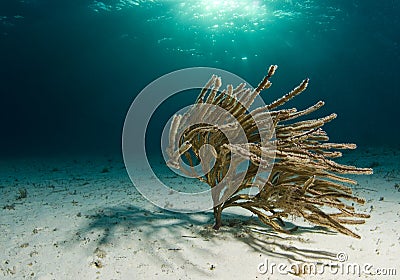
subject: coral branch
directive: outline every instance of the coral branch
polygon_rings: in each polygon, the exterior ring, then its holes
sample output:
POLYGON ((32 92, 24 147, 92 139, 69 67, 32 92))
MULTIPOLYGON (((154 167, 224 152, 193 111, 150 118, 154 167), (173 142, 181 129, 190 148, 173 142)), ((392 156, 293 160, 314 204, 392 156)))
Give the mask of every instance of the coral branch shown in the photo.
POLYGON ((200 107, 174 117, 171 126, 167 153, 170 157, 168 164, 175 168, 179 168, 179 158, 184 155, 192 168, 200 159, 204 170, 209 170, 207 174, 197 176, 199 180, 206 182, 213 190, 212 194, 214 203, 215 230, 222 226, 222 211, 229 207, 241 207, 253 213, 265 224, 280 232, 290 232, 284 228, 283 218, 290 216, 302 217, 312 223, 328 227, 341 233, 357 238, 361 237, 343 225, 362 224, 369 215, 362 213, 357 213, 351 203, 364 204, 364 199, 354 196, 350 187, 344 184, 357 184, 354 180, 341 176, 341 174, 372 174, 372 169, 339 164, 331 159, 343 156, 338 150, 357 148, 355 144, 343 143, 328 143, 329 139, 322 127, 335 118, 337 114, 331 114, 325 117, 295 122, 297 118, 313 113, 323 106, 325 102, 321 101, 299 112, 297 108, 274 110, 301 93, 307 88, 309 80, 305 79, 300 85, 285 95, 266 106, 257 108, 249 112, 249 108, 259 93, 271 86, 270 79, 274 74, 278 66, 272 65, 267 74, 254 91, 248 88, 243 83, 234 88, 230 85, 220 93, 221 78, 213 75, 201 91, 196 101, 198 105, 210 105, 211 107, 200 107), (223 117, 212 108, 214 105, 228 112, 235 121, 213 123, 223 117), (228 169, 235 169, 244 161, 248 162, 247 170, 229 174, 228 169), (242 129, 247 139, 245 143, 229 143, 231 139, 237 140, 242 129), (270 172, 269 178, 259 178, 258 170, 270 172), (255 187, 260 191, 255 195, 250 195, 244 191, 255 187), (191 120, 197 120, 197 124, 189 127, 184 127, 191 120), (226 189, 216 189, 217 185, 223 183, 225 178, 226 189), (206 144, 212 145, 214 149, 201 148, 206 144), (177 131, 183 131, 178 140, 177 131), (231 189, 238 182, 237 190, 231 189), (209 164, 214 160, 214 166, 209 164), (203 125, 200 120, 205 120, 203 125))

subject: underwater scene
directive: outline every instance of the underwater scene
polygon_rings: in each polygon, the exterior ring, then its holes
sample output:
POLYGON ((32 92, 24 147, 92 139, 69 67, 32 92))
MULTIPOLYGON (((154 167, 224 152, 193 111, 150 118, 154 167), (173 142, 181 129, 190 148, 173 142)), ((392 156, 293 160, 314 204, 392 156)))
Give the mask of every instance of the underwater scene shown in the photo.
POLYGON ((334 279, 400 279, 400 129, 399 124, 400 2, 395 0, 237 0, 92 0, 70 1, 38 0, 1 0, 0 8, 0 279, 334 279))

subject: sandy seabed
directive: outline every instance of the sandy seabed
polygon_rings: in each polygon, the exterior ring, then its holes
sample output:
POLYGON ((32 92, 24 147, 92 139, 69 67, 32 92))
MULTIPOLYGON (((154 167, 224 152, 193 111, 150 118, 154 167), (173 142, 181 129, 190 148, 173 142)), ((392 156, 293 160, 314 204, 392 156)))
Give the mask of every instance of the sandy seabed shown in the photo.
MULTIPOLYGON (((225 226, 218 231, 212 229, 213 218, 211 213, 182 214, 165 211, 154 206, 139 194, 131 182, 120 158, 100 157, 83 157, 4 159, 0 161, 0 279, 242 279, 400 279, 400 150, 379 148, 364 148, 346 154, 341 162, 362 167, 374 167, 374 176, 351 176, 360 182, 354 188, 355 194, 366 199, 366 204, 357 206, 358 211, 372 215, 365 224, 350 227, 363 238, 358 240, 305 222, 301 219, 290 219, 287 223, 299 225, 299 229, 291 235, 276 233, 268 227, 263 227, 255 218, 239 209, 226 212, 223 216, 225 226)), ((180 178, 164 176, 173 184, 183 184, 180 178)))

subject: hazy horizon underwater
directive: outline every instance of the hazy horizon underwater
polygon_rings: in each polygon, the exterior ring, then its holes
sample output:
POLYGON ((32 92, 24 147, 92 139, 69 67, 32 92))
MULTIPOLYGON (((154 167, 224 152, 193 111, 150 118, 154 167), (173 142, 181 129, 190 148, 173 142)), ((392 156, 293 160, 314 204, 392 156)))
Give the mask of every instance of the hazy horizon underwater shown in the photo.
MULTIPOLYGON (((272 271, 268 264, 318 265, 333 262, 357 264, 358 273, 320 273, 321 277, 328 279, 393 279, 400 273, 398 264, 400 203, 400 133, 399 124, 400 2, 363 0, 206 0, 190 1, 168 0, 93 0, 71 1, 34 0, 2 0, 0 4, 0 211, 1 250, 0 278, 9 279, 230 279, 238 276, 251 279, 285 279, 292 277, 313 278, 313 273, 272 271), (358 149, 342 151, 343 157, 318 150, 317 155, 331 157, 338 163, 365 169, 341 169, 329 161, 320 160, 340 173, 353 173, 341 181, 345 187, 327 183, 335 191, 324 193, 324 186, 305 197, 323 209, 328 205, 344 211, 334 221, 347 223, 341 215, 365 219, 365 223, 348 221, 349 233, 328 219, 324 225, 310 223, 312 216, 289 217, 284 221, 272 210, 277 226, 262 225, 255 214, 239 207, 222 213, 222 229, 214 230, 215 211, 194 211, 203 207, 190 199, 171 204, 176 191, 192 193, 210 189, 209 184, 173 173, 163 158, 168 152, 161 139, 167 136, 172 115, 195 102, 201 88, 185 90, 171 96, 156 106, 140 106, 132 110, 130 137, 122 135, 133 103, 142 97, 149 103, 169 94, 170 87, 207 83, 211 75, 189 74, 153 91, 145 92, 153 82, 183 69, 191 73, 208 68, 245 81, 254 89, 267 74, 271 65, 279 66, 270 80, 273 86, 261 92, 259 102, 271 103, 308 80, 307 89, 280 108, 303 110, 323 100, 323 107, 299 120, 318 119, 336 112, 337 117, 323 126, 331 143, 355 143, 358 149), (141 157, 143 150, 154 175, 147 172, 141 157), (158 180, 172 188, 164 193, 156 188, 158 180), (173 212, 174 207, 182 207, 196 213, 173 212), (136 140, 144 145, 123 150, 136 140), (287 233, 274 232, 282 222, 287 233), (337 194, 335 187, 343 191, 336 200, 328 198, 337 194), (136 170, 130 169, 130 160, 138 165, 136 170), (151 115, 148 125, 143 115, 151 115), (367 272, 365 264, 373 264, 367 272), (367 176, 369 167, 375 171, 367 176)), ((304 132, 303 136, 317 132, 317 128, 308 122, 286 130, 304 132)), ((303 192, 326 174, 321 171, 304 185, 303 192)), ((283 173, 271 171, 271 183, 284 179, 283 173)), ((223 76, 221 90, 227 88, 230 79, 223 76)), ((217 160, 218 150, 206 150, 217 160)), ((311 154, 304 153, 302 161, 305 165, 311 154)), ((339 178, 327 176, 329 183, 339 178)), ((325 139, 321 133, 315 139, 325 139)))

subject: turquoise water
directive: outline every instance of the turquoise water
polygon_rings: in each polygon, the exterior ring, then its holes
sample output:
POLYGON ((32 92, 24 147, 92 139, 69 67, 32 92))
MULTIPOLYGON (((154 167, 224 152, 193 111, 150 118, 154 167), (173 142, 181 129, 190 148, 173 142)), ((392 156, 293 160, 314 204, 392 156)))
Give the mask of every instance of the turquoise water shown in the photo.
MULTIPOLYGON (((310 88, 287 106, 304 108, 322 99, 327 103, 317 117, 334 111, 340 116, 326 128, 333 141, 354 142, 364 146, 398 146, 399 129, 397 120, 399 99, 398 85, 400 54, 399 42, 400 20, 400 5, 398 1, 344 0, 318 1, 277 0, 261 1, 204 0, 194 1, 86 1, 14 0, 0 2, 0 64, 1 90, 0 115, 2 130, 0 141, 0 154, 87 153, 119 153, 124 116, 135 96, 149 83, 163 74, 186 67, 204 66, 221 68, 241 76, 254 86, 263 78, 270 63, 280 66, 272 81, 274 86, 262 96, 268 102, 289 91, 306 77, 310 77, 310 88)), ((175 101, 176 109, 195 100, 196 94, 184 96, 181 104, 175 101)), ((166 115, 158 114, 156 118, 164 119, 166 115)), ((151 133, 158 134, 156 125, 151 133)))
MULTIPOLYGON (((233 278, 244 275, 250 279, 269 279, 256 269, 264 259, 286 264, 313 262, 332 264, 332 258, 340 253, 349 253, 348 264, 371 264, 376 268, 397 269, 400 234, 398 230, 400 191, 399 67, 400 63, 400 0, 250 0, 246 1, 220 0, 179 1, 169 0, 0 0, 0 212, 1 251, 0 275, 17 278, 48 279, 67 277, 79 279, 176 279, 233 278), (161 155, 160 139, 164 126, 173 114, 196 100, 198 90, 187 90, 168 99, 156 109, 147 127, 145 146, 147 159, 140 158, 141 145, 129 145, 143 140, 143 134, 132 132, 122 157, 122 137, 125 118, 132 103, 147 85, 163 75, 188 67, 214 67, 236 74, 254 86, 266 75, 269 64, 280 66, 271 80, 273 86, 261 94, 267 104, 288 92, 308 77, 311 81, 306 91, 286 104, 286 108, 304 109, 323 99, 325 106, 306 118, 319 118, 335 112, 339 116, 324 127, 333 142, 357 143, 360 149, 345 152, 339 163, 374 168, 374 175, 348 175, 359 182, 352 187, 355 195, 366 199, 366 205, 354 205, 358 212, 372 215, 364 225, 348 226, 363 239, 344 239, 327 229, 289 217, 285 222, 288 228, 300 227, 291 236, 274 233, 270 227, 261 227, 239 211, 222 213, 225 225, 218 233, 211 229, 215 219, 210 211, 196 214, 176 213, 167 210, 194 212, 207 209, 197 195, 210 187, 197 179, 178 176, 166 164, 161 155)), ((135 117, 130 124, 134 128, 144 124, 144 118, 135 117)), ((153 108, 142 106, 133 111, 147 113, 153 108)), ((206 194, 207 202, 211 202, 211 195, 206 194)))

